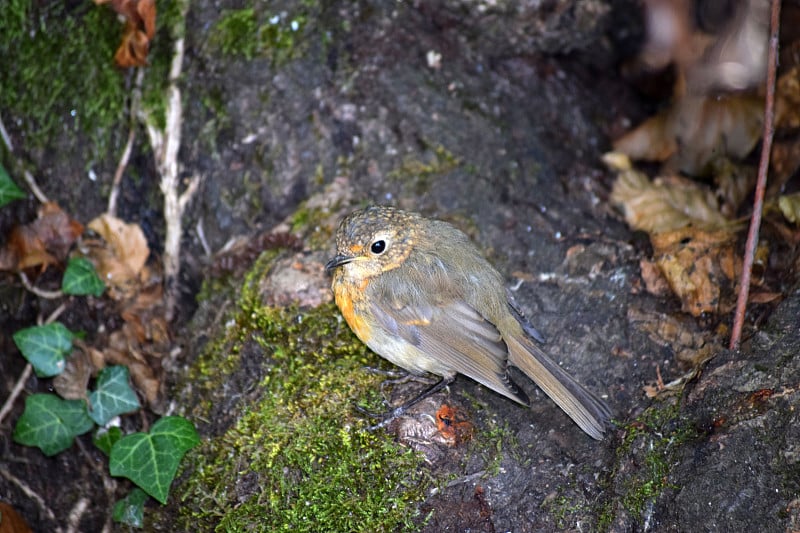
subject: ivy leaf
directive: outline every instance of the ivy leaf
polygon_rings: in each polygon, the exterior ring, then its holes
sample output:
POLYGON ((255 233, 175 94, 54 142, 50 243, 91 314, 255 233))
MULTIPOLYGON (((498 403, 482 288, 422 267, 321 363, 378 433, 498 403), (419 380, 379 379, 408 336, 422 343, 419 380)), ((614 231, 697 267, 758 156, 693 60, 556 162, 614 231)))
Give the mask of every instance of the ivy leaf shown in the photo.
POLYGON ((0 208, 11 202, 18 199, 24 199, 26 196, 25 192, 16 185, 10 177, 4 167, 0 164, 0 208))
POLYGON ((91 430, 94 424, 88 415, 83 400, 64 400, 53 394, 34 394, 26 398, 24 412, 18 421, 14 430, 13 437, 16 442, 23 445, 39 447, 45 455, 52 456, 70 447, 75 437, 91 430))
POLYGON ((122 431, 119 427, 113 426, 112 427, 106 428, 101 427, 95 434, 93 440, 94 445, 108 456, 113 445, 122 438, 122 431))
POLYGON ((143 518, 144 504, 148 497, 147 493, 136 486, 125 498, 116 502, 113 508, 112 517, 115 522, 122 523, 132 527, 143 528, 143 518))
POLYGON ((149 433, 137 433, 126 436, 116 443, 111 450, 109 465, 111 475, 126 477, 164 505, 167 500, 170 486, 177 471, 178 466, 185 453, 200 442, 198 434, 192 423, 182 417, 170 416, 158 420, 152 427, 149 433))
POLYGON ((138 410, 140 406, 137 396, 130 386, 128 367, 118 365, 104 368, 99 374, 97 380, 97 389, 89 395, 90 410, 89 415, 98 425, 102 426, 115 416, 138 410))
POLYGON ((105 284, 99 277, 93 265, 88 259, 81 257, 72 257, 68 263, 62 281, 62 290, 65 294, 76 295, 91 295, 98 297, 102 295, 105 290, 105 284))
POLYGON ((38 377, 50 377, 60 374, 65 368, 65 356, 71 353, 74 334, 58 321, 44 326, 34 326, 17 331, 13 336, 13 340, 25 358, 33 367, 38 377))

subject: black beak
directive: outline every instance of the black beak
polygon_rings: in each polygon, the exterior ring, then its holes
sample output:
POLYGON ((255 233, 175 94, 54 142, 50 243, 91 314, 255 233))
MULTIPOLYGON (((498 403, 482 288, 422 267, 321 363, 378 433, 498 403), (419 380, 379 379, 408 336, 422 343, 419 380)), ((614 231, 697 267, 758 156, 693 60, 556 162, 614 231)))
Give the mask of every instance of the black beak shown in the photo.
POLYGON ((338 254, 326 263, 325 267, 326 273, 330 274, 335 269, 354 260, 354 257, 341 254, 338 254))

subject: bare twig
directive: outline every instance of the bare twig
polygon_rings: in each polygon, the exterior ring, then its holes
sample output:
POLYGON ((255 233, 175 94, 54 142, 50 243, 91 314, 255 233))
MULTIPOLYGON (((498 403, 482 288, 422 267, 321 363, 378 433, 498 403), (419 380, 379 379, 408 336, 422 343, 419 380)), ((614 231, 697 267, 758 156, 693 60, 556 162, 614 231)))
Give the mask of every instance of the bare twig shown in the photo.
POLYGON ((32 371, 32 365, 28 363, 15 384, 10 394, 0 410, 0 423, 1 425, 3 420, 8 414, 12 408, 16 399, 22 391, 32 371))
POLYGON ((14 150, 12 142, 8 133, 5 127, 1 117, 0 118, 0 137, 2 137, 3 142, 7 148, 9 152, 13 152, 14 150))
POLYGON ((89 507, 91 501, 87 498, 83 497, 78 500, 70 512, 68 518, 67 533, 75 533, 80 531, 80 522, 83 515, 89 507))
MULTIPOLYGON (((30 190, 41 203, 46 203, 49 201, 46 195, 40 189, 31 173, 26 170, 23 173, 24 178, 30 190)), ((0 121, 0 136, 9 153, 13 155, 14 148, 11 140, 1 118, 0 121)), ((18 166, 21 167, 21 163, 18 162, 18 166)))
POLYGON ((59 290, 53 291, 48 291, 37 287, 32 284, 24 272, 20 271, 19 273, 19 277, 25 289, 39 297, 45 299, 58 299, 64 296, 63 292, 59 290))
POLYGON ((739 348, 749 292, 749 287, 751 279, 751 271, 758 239, 772 143, 774 132, 774 108, 779 30, 780 0, 771 0, 770 32, 765 104, 762 147, 751 222, 748 234, 736 307, 729 348, 735 351, 739 348))
POLYGON ((23 174, 25 181, 31 191, 40 203, 44 204, 49 202, 49 199, 39 187, 35 180, 33 176, 29 171, 25 170, 23 174))
MULTIPOLYGON (((184 27, 177 27, 172 30, 176 37, 169 77, 169 86, 167 90, 166 115, 166 125, 163 131, 158 128, 152 116, 145 112, 144 120, 156 160, 156 165, 161 177, 160 188, 164 197, 164 214, 166 226, 164 248, 165 314, 168 321, 172 318, 177 299, 177 284, 180 267, 180 248, 182 232, 182 219, 185 208, 198 188, 201 177, 197 175, 192 177, 183 193, 179 195, 180 182, 179 178, 178 153, 180 147, 182 119, 182 101, 178 82, 181 74, 184 51, 184 27)), ((189 3, 185 0, 180 3, 181 16, 178 25, 185 25, 185 18, 189 3)))
POLYGON ((9 472, 4 468, 0 469, 0 474, 4 477, 11 483, 17 486, 25 495, 36 503, 42 512, 50 521, 57 522, 56 516, 48 506, 44 499, 24 482, 9 472))
POLYGON ((122 178, 130 157, 135 139, 137 123, 141 99, 141 88, 144 75, 144 69, 138 69, 131 98, 130 111, 129 132, 127 142, 119 161, 113 179, 111 191, 109 195, 107 213, 112 216, 116 216, 117 201, 122 178))

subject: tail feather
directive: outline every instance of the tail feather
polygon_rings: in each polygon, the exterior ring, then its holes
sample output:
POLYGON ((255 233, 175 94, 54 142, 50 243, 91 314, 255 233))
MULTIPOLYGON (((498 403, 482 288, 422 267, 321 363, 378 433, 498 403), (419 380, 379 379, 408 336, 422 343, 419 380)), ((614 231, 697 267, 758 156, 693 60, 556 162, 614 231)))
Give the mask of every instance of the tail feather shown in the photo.
POLYGON ((607 404, 583 386, 553 361, 529 339, 519 339, 511 337, 506 339, 509 350, 509 363, 518 368, 530 378, 585 432, 594 439, 601 440, 610 422, 612 414, 607 404))

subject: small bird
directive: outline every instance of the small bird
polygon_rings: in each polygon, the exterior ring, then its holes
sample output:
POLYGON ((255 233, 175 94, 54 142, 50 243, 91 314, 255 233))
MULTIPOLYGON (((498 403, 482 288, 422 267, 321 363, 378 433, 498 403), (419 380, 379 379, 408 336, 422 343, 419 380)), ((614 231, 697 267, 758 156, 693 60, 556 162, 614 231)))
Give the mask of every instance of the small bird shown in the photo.
POLYGON ((391 207, 373 206, 351 213, 341 222, 336 235, 337 254, 324 267, 333 274, 332 287, 336 303, 355 335, 376 353, 415 376, 434 374, 442 378, 436 385, 400 408, 404 409, 451 383, 460 373, 523 405, 529 405, 527 395, 510 379, 508 365, 516 367, 528 376, 592 438, 601 439, 611 419, 611 412, 607 404, 585 388, 546 355, 535 343, 533 330, 510 299, 502 276, 481 254, 465 234, 450 224, 391 207))

